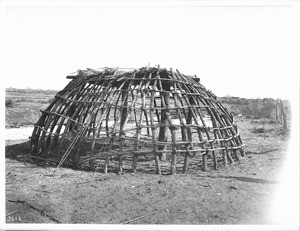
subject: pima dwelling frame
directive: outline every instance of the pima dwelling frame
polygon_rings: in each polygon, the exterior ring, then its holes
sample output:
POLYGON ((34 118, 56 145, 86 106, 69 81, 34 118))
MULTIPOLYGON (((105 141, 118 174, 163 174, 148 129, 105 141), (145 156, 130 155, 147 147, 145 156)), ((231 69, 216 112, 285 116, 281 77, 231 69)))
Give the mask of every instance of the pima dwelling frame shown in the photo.
POLYGON ((153 168, 157 174, 161 174, 164 166, 169 163, 169 173, 174 174, 180 170, 186 173, 192 160, 198 162, 195 166, 205 171, 209 168, 216 169, 220 166, 240 160, 245 154, 242 141, 237 127, 232 116, 212 92, 208 90, 200 83, 200 79, 195 76, 184 75, 177 70, 161 68, 157 67, 145 67, 138 69, 107 68, 80 70, 74 75, 66 77, 71 80, 65 88, 57 93, 54 99, 42 114, 35 126, 31 139, 31 157, 56 162, 58 167, 65 165, 71 165, 78 168, 101 169, 105 174, 112 169, 117 170, 120 174, 124 172, 126 161, 131 163, 130 171, 135 172, 139 169, 139 165, 145 158, 149 161, 153 160, 153 168))

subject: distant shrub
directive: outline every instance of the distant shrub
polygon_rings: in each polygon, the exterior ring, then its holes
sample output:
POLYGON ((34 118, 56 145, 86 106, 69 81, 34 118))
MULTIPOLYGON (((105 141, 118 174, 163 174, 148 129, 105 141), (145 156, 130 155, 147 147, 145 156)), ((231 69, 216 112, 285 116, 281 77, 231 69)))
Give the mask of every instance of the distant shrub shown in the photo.
MULTIPOLYGON (((254 99, 250 99, 235 97, 222 97, 218 99, 220 100, 220 102, 227 108, 229 112, 233 113, 234 117, 240 114, 248 118, 258 119, 263 118, 271 119, 275 119, 276 111, 276 102, 274 99, 270 98, 259 99, 259 98, 254 99)), ((284 103, 286 107, 286 111, 288 115, 290 110, 288 102, 284 103)))
POLYGON ((267 101, 264 103, 261 116, 265 118, 272 118, 274 116, 275 112, 275 102, 271 100, 267 101))
POLYGON ((54 100, 54 98, 48 98, 50 99, 42 100, 41 99, 40 103, 49 104, 53 102, 54 100))
POLYGON ((25 102, 34 102, 34 100, 30 98, 21 97, 17 99, 16 102, 24 103, 25 102))
POLYGON ((276 120, 269 120, 268 123, 271 124, 276 124, 276 120))
POLYGON ((5 89, 6 93, 23 94, 37 94, 50 95, 54 95, 59 91, 55 90, 51 90, 47 89, 49 90, 37 89, 29 89, 31 88, 24 89, 8 88, 5 89))
POLYGON ((262 127, 259 128, 255 128, 251 130, 251 132, 256 134, 259 133, 264 133, 268 131, 264 128, 262 127))
POLYGON ((15 103, 14 100, 10 99, 6 99, 5 102, 5 107, 12 108, 13 107, 15 103))
POLYGON ((251 118, 257 119, 262 118, 266 118, 270 119, 275 118, 275 101, 273 100, 263 100, 257 99, 253 100, 249 99, 251 100, 245 100, 244 104, 242 105, 241 106, 241 111, 243 115, 247 115, 251 118))

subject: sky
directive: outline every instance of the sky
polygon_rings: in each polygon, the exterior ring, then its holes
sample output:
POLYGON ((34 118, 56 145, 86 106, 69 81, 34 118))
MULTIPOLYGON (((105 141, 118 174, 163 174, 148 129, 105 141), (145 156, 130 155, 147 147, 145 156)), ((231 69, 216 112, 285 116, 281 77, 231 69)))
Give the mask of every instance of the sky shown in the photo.
MULTIPOLYGON (((299 5, 292 1, 225 1, 175 0, 171 1, 165 0, 120 1, 116 0, 107 1, 103 0, 38 0, 31 1, 25 0, 0 0, 0 65, 1 87, 52 89, 59 90, 64 88, 69 81, 65 77, 79 69, 107 67, 138 68, 149 65, 154 66, 158 64, 162 67, 177 69, 184 74, 197 75, 204 86, 212 91, 218 96, 233 96, 249 98, 262 98, 266 97, 288 99, 292 101, 293 119, 288 159, 290 164, 286 164, 281 181, 287 184, 282 186, 276 197, 284 199, 276 200, 283 203, 275 203, 272 216, 277 221, 296 221, 299 216, 299 185, 295 185, 293 180, 299 183, 299 111, 300 33, 299 5)), ((0 170, 3 177, 5 168, 3 166, 0 170)), ((0 133, 1 140, 5 140, 4 135, 0 133)), ((0 130, 4 130, 4 119, 0 130)))
POLYGON ((295 21, 296 15, 292 6, 280 4, 271 5, 201 4, 201 1, 172 1, 136 2, 125 1, 125 3, 100 1, 48 1, 43 1, 8 2, 4 8, 4 48, 3 65, 5 87, 53 89, 60 90, 68 83, 66 76, 80 69, 106 67, 127 67, 138 68, 149 65, 154 66, 158 64, 162 67, 178 69, 181 73, 199 76, 202 84, 218 96, 227 95, 250 98, 258 98, 270 97, 289 98, 292 90, 299 91, 299 37, 297 33, 299 26, 295 21))

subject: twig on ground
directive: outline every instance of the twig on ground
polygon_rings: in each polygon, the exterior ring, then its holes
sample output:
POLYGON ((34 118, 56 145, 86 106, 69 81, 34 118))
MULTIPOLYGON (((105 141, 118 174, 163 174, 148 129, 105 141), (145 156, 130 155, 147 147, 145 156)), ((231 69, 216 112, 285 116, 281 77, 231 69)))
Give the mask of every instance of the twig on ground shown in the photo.
POLYGON ((266 174, 266 180, 269 180, 269 175, 271 171, 275 169, 275 165, 274 167, 271 167, 266 174))
POLYGON ((123 223, 123 224, 127 224, 132 222, 135 221, 136 221, 150 215, 157 213, 159 211, 154 211, 156 212, 152 212, 148 214, 135 218, 131 220, 129 220, 123 223))
POLYGON ((77 184, 76 187, 77 189, 79 185, 82 184, 86 183, 90 183, 92 181, 88 180, 90 181, 84 181, 76 183, 77 184))
POLYGON ((32 159, 43 160, 41 161, 50 162, 57 163, 59 162, 54 160, 48 159, 43 158, 30 155, 27 156, 30 158, 30 160, 34 161, 32 159))
POLYGON ((38 209, 32 205, 26 202, 27 201, 19 200, 8 200, 9 202, 20 203, 28 205, 29 207, 35 210, 40 212, 43 215, 49 218, 53 221, 57 223, 62 223, 59 220, 51 216, 44 211, 43 211, 39 209, 38 209))
POLYGON ((247 154, 265 154, 276 151, 285 151, 288 149, 276 148, 275 149, 271 149, 264 151, 259 152, 255 152, 250 150, 251 151, 247 151, 247 154))
POLYGON ((201 186, 208 187, 212 188, 212 187, 209 183, 208 181, 207 184, 208 185, 201 184, 201 186))
POLYGON ((23 210, 25 208, 21 208, 21 209, 16 210, 6 215, 6 217, 10 216, 14 214, 23 210))

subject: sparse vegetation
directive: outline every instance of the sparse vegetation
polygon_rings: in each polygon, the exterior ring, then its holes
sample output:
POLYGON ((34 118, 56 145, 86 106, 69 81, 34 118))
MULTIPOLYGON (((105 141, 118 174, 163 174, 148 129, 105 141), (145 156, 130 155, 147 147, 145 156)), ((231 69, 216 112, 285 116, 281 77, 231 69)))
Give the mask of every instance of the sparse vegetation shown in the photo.
MULTIPOLYGON (((278 188, 277 181, 287 154, 286 149, 288 136, 276 121, 272 109, 272 100, 252 99, 244 99, 236 97, 221 98, 228 110, 236 115, 237 123, 240 129, 247 154, 245 161, 231 164, 231 168, 225 168, 214 171, 204 172, 191 168, 189 173, 172 176, 148 174, 140 169, 137 174, 125 174, 120 176, 113 172, 109 173, 79 171, 66 168, 62 168, 58 171, 54 163, 46 162, 40 167, 32 164, 32 159, 29 159, 31 148, 27 137, 22 140, 7 140, 5 153, 6 157, 6 215, 16 210, 16 205, 8 199, 15 198, 33 203, 64 223, 85 223, 118 224, 130 221, 134 224, 193 224, 197 225, 218 224, 267 224, 265 216, 270 213, 275 193, 278 188), (257 119, 259 115, 266 117, 257 119), (137 217, 148 218, 138 220, 137 217)), ((15 127, 35 124, 41 114, 40 111, 48 106, 54 95, 38 93, 34 94, 25 94, 17 91, 9 92, 6 100, 11 100, 14 107, 6 107, 6 123, 8 127, 15 127)), ((33 209, 25 209, 17 211, 25 223, 49 223, 54 221, 33 209)), ((287 109, 288 118, 291 110, 287 109)))
POLYGON ((15 104, 14 100, 13 100, 9 98, 5 100, 5 107, 10 108, 12 108, 15 104))
MULTIPOLYGON (((59 91, 53 90, 29 89, 24 89, 6 88, 6 127, 17 127, 27 125, 31 125, 37 122, 37 120, 41 114, 40 111, 46 108, 52 101, 55 95, 59 91)), ((229 112, 233 113, 234 116, 241 115, 244 117, 252 119, 269 119, 267 123, 275 123, 276 115, 275 109, 276 105, 276 100, 271 98, 257 99, 249 99, 230 96, 225 97, 219 97, 220 102, 227 108, 229 112)), ((286 111, 288 120, 290 117, 290 107, 288 101, 283 101, 284 107, 286 111)))
POLYGON ((26 94, 30 95, 32 94, 37 95, 35 94, 50 95, 54 95, 59 91, 55 90, 53 90, 33 89, 29 88, 25 89, 9 88, 6 88, 6 94, 20 94, 18 95, 26 94))
POLYGON ((8 88, 6 91, 6 106, 5 117, 6 127, 14 127, 27 126, 32 125, 36 123, 41 114, 40 110, 44 110, 49 104, 52 100, 57 91, 51 90, 43 90, 25 89, 21 89, 8 88))
MULTIPOLYGON (((38 162, 34 160, 38 165, 32 164, 33 160, 28 157, 32 151, 27 138, 23 140, 8 140, 6 147, 6 215, 16 210, 16 204, 11 202, 11 199, 18 198, 36 206, 64 223, 121 224, 129 221, 133 224, 152 224, 209 225, 207 224, 222 225, 226 224, 235 225, 269 224, 270 221, 264 218, 271 213, 275 196, 279 186, 278 181, 284 161, 287 155, 286 148, 288 142, 286 136, 278 134, 279 130, 274 130, 278 125, 268 123, 268 119, 253 120, 243 118, 238 122, 247 153, 247 157, 239 163, 232 163, 230 167, 217 170, 204 172, 196 169, 198 165, 194 165, 187 174, 167 175, 156 175, 148 171, 154 163, 142 162, 146 168, 139 167, 137 173, 132 174, 131 169, 126 169, 126 174, 120 176, 115 172, 104 173, 100 172, 79 171, 68 168, 60 168, 58 171, 55 162, 38 162), (267 132, 255 134, 251 131, 255 128, 260 132, 267 131, 267 132), (139 217, 144 219, 135 219, 139 217)), ((17 211, 24 221, 30 223, 49 223, 54 222, 32 208, 17 211)))
MULTIPOLYGON (((270 98, 258 99, 260 98, 254 99, 250 99, 235 97, 220 97, 219 99, 222 104, 231 112, 236 116, 237 115, 242 114, 242 115, 252 119, 259 119, 263 118, 272 119, 276 119, 276 100, 270 98)), ((288 101, 284 100, 283 99, 283 103, 289 119, 290 111, 290 107, 288 101)))
POLYGON ((268 131, 263 127, 258 127, 260 128, 255 128, 251 130, 251 132, 256 134, 257 133, 264 133, 268 131))
POLYGON ((52 104, 53 98, 49 99, 45 102, 48 103, 50 104, 51 102, 52 104))

